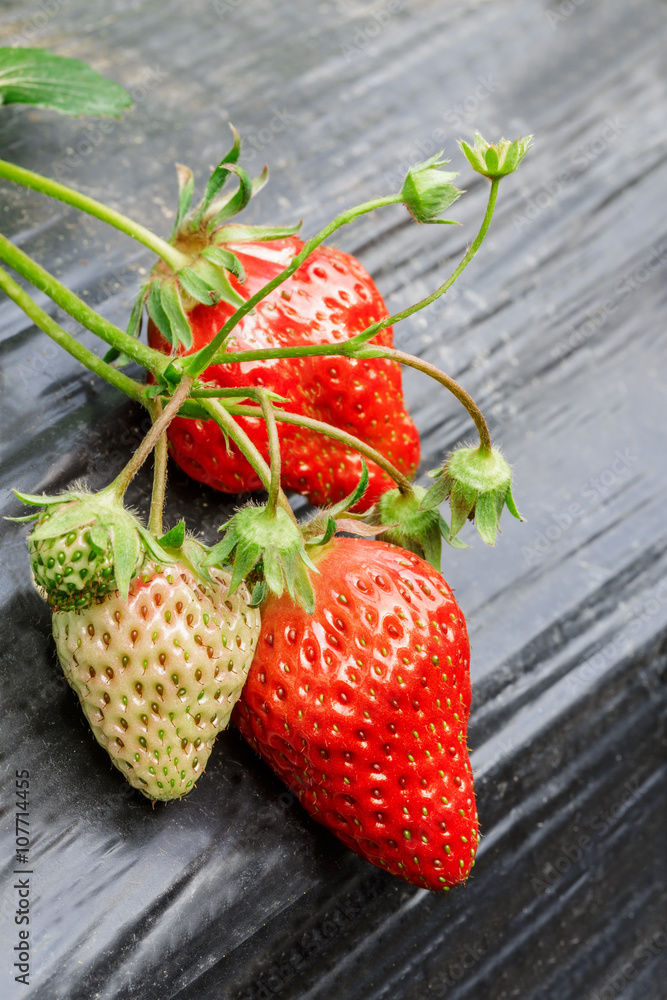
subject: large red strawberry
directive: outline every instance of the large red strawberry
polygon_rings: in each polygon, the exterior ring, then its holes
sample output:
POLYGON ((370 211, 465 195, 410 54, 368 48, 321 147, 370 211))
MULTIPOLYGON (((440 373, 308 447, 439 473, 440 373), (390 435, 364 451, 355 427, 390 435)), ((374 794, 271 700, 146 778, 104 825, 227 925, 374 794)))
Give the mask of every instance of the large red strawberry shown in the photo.
MULTIPOLYGON (((338 357, 311 357, 210 366, 202 377, 209 383, 223 387, 252 386, 269 388, 288 399, 284 409, 330 423, 370 443, 410 478, 415 474, 419 459, 419 436, 403 402, 400 365, 384 359, 357 360, 338 357)), ((228 351, 341 342, 388 314, 383 300, 367 272, 352 255, 321 245, 291 278, 268 296, 236 327, 228 351)), ((346 496, 360 479, 360 455, 332 439, 301 427, 278 423, 284 464, 283 487, 305 494, 314 505, 326 505, 346 496)), ((177 417, 169 428, 172 456, 191 477, 230 494, 262 488, 257 475, 235 446, 226 443, 216 423, 177 417)), ((289 264, 304 245, 296 236, 279 240, 225 244, 243 266, 246 278, 244 285, 229 273, 229 282, 243 299, 249 298, 289 264)), ((187 353, 206 346, 233 312, 235 307, 223 299, 215 305, 196 304, 187 314, 192 333, 192 347, 187 353)), ((368 506, 394 484, 374 463, 369 462, 370 483, 363 505, 368 506)), ((238 418, 263 453, 268 456, 267 435, 263 420, 238 418)), ((172 349, 151 320, 148 343, 167 352, 172 349)), ((392 328, 385 329, 375 341, 384 346, 393 346, 392 328)))
POLYGON ((404 549, 381 542, 336 537, 318 550, 314 545, 309 551, 319 571, 311 576, 315 594, 315 612, 311 616, 287 597, 269 596, 262 609, 262 630, 249 676, 233 717, 244 736, 294 792, 306 809, 359 855, 414 884, 433 889, 445 889, 466 879, 472 866, 479 837, 472 776, 465 738, 470 704, 469 645, 464 618, 446 582, 428 563, 404 549))

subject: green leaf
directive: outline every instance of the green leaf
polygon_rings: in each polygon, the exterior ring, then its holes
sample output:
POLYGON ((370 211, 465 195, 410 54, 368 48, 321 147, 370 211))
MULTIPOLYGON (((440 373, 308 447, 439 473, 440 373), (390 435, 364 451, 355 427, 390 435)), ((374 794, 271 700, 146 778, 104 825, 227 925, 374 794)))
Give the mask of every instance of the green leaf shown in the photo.
POLYGON ((170 530, 160 537, 159 543, 170 548, 181 548, 185 539, 185 521, 181 520, 170 530))
POLYGON ((171 339, 172 343, 181 343, 188 351, 192 346, 192 331, 183 307, 177 286, 171 283, 161 283, 160 294, 160 302, 163 310, 168 319, 173 335, 171 339))
POLYGON ((131 106, 132 102, 130 95, 122 86, 103 77, 84 62, 74 59, 57 56, 45 49, 2 47, 0 51, 0 104, 21 103, 55 110, 68 115, 99 117, 105 116, 120 117, 123 111, 131 106))
POLYGON ((203 249, 201 255, 215 265, 220 266, 228 270, 236 276, 241 283, 245 283, 246 279, 245 272, 241 263, 237 256, 233 252, 218 246, 211 246, 203 249))
POLYGON ((296 234, 302 226, 301 222, 292 227, 279 227, 247 226, 235 224, 230 224, 218 228, 216 236, 219 242, 230 243, 256 241, 272 241, 287 238, 296 234))

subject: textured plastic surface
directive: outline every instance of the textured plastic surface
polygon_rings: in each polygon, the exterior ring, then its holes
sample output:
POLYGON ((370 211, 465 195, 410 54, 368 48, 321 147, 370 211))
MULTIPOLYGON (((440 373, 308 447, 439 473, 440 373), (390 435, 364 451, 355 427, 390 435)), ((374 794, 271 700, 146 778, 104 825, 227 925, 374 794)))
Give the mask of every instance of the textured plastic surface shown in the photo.
MULTIPOLYGON (((517 502, 528 523, 507 522, 494 552, 481 545, 447 555, 445 574, 471 624, 474 692, 470 734, 483 840, 469 885, 442 896, 414 890, 357 859, 311 821, 234 732, 220 738, 200 786, 182 803, 154 809, 125 783, 89 736, 85 721, 57 666, 46 608, 31 589, 22 528, 2 525, 2 947, 2 996, 42 1000, 219 1000, 385 998, 665 1000, 667 975, 663 694, 667 608, 664 307, 667 246, 665 227, 665 7, 657 0, 596 0, 566 4, 529 0, 388 3, 135 0, 26 4, 13 0, 0 9, 3 44, 40 44, 89 61, 133 91, 136 106, 123 122, 72 120, 16 107, 0 109, 2 156, 70 183, 167 234, 176 196, 175 161, 191 164, 200 183, 229 144, 228 119, 240 129, 251 169, 269 162, 273 180, 247 213, 248 222, 279 224, 303 219, 310 235, 341 206, 396 190, 407 165, 444 147, 468 192, 452 212, 463 227, 418 227, 400 206, 375 214, 340 234, 339 246, 358 254, 394 308, 434 288, 473 236, 483 211, 487 183, 469 172, 453 141, 478 127, 488 138, 536 133, 537 142, 518 174, 501 185, 498 211, 484 249, 446 299, 396 330, 397 344, 445 367, 477 397, 516 472, 517 502), (31 781, 31 986, 14 982, 14 770, 26 768, 31 781)), ((53 492, 81 475, 98 488, 123 464, 144 420, 137 408, 84 372, 3 300, 1 306, 3 488, 53 492)), ((3 231, 121 325, 150 256, 119 234, 33 192, 0 183, 3 231)), ((409 371, 404 378, 409 406, 422 434, 424 471, 458 440, 470 440, 472 427, 453 400, 409 371)), ((218 497, 172 471, 168 523, 185 514, 210 540, 228 512, 218 497)), ((146 509, 148 472, 136 484, 133 500, 146 509)), ((3 513, 19 514, 19 505, 5 492, 3 513)))

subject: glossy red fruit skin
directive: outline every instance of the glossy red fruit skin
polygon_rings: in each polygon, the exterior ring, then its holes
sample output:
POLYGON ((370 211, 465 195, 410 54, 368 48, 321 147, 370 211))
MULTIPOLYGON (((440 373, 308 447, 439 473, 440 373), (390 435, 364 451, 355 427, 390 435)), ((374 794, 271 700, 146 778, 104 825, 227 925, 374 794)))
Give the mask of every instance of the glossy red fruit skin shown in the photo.
POLYGON ((427 562, 400 548, 377 541, 336 538, 315 558, 320 575, 312 574, 316 604, 312 618, 287 598, 269 598, 262 609, 262 627, 255 657, 232 719, 244 736, 299 799, 308 812, 360 856, 411 883, 434 890, 445 889, 462 882, 470 872, 479 838, 472 773, 465 741, 470 706, 469 645, 464 618, 447 583, 427 562))
MULTIPOLYGON (((419 462, 419 435, 403 403, 401 371, 399 363, 381 359, 352 360, 340 357, 314 357, 211 366, 203 377, 211 384, 228 387, 246 385, 271 388, 289 400, 282 408, 334 424, 374 446, 408 477, 414 476, 419 462)), ((255 308, 237 327, 229 349, 249 350, 305 344, 337 343, 351 337, 388 313, 383 300, 367 272, 355 258, 331 247, 319 247, 296 273, 255 308)), ((283 487, 304 494, 315 505, 325 505, 343 498, 355 488, 361 473, 361 457, 332 439, 300 427, 278 423, 283 459, 283 487)), ((228 494, 262 489, 256 473, 233 445, 227 447, 221 431, 213 422, 176 418, 168 431, 173 458, 193 478, 228 494)), ((287 266, 304 244, 293 237, 264 243, 227 244, 244 266, 247 279, 243 286, 230 276, 233 286, 247 299, 287 266)), ((189 314, 194 351, 208 344, 234 310, 223 301, 215 306, 197 305, 189 314)), ((367 508, 394 483, 375 463, 369 462, 370 483, 362 507, 367 508)), ((268 458, 267 434, 262 420, 239 417, 239 422, 268 458)), ((148 338, 151 346, 169 352, 169 347, 151 321, 148 338)), ((394 346, 391 327, 378 334, 377 344, 394 346)))

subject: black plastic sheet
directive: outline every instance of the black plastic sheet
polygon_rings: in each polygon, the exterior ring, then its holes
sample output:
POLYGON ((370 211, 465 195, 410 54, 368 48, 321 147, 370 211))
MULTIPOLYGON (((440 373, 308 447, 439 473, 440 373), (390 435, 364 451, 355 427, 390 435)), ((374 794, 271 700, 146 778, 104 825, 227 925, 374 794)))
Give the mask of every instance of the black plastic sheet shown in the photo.
MULTIPOLYGON (((537 142, 518 173, 504 181, 488 242, 448 297, 396 329, 397 345, 444 367, 477 398, 514 469, 524 525, 507 521, 494 552, 474 541, 469 552, 447 554, 445 572, 471 625, 474 695, 470 734, 483 839, 468 886, 441 896, 410 888, 360 861, 306 815, 233 731, 222 735, 196 792, 176 805, 152 807, 128 787, 93 740, 56 662, 47 611, 31 588, 22 528, 4 521, 2 529, 2 996, 42 1000, 192 1000, 318 998, 665 1000, 667 990, 667 912, 665 901, 664 663, 667 616, 665 393, 665 6, 656 0, 358 3, 250 0, 131 0, 12 3, 0 7, 0 44, 42 45, 85 60, 131 89, 136 106, 121 123, 74 120, 14 107, 0 109, 0 155, 79 188, 166 234, 174 215, 176 161, 194 167, 200 185, 229 143, 228 120, 242 132, 247 167, 271 166, 271 184, 246 213, 253 224, 303 223, 311 235, 343 206, 397 190, 407 166, 444 147, 468 194, 454 207, 463 227, 417 227, 400 206, 366 218, 340 234, 337 245, 360 256, 394 310, 435 287, 472 238, 483 212, 487 185, 467 168, 454 140, 478 128, 489 139, 535 133, 537 142), (14 774, 31 772, 31 985, 15 983, 14 774)), ((119 470, 143 431, 140 410, 85 372, 4 300, 0 305, 2 369, 3 514, 22 513, 9 489, 51 492, 82 476, 99 488, 119 470)), ((122 326, 151 255, 115 231, 31 192, 1 182, 2 231, 122 326)), ((405 395, 422 434, 424 471, 472 430, 456 402, 406 372, 405 395)), ((210 541, 231 507, 172 469, 166 522, 185 516, 210 541)), ((150 470, 135 485, 131 501, 146 510, 150 470)))

